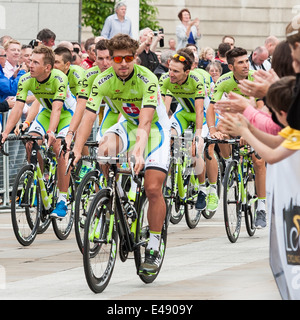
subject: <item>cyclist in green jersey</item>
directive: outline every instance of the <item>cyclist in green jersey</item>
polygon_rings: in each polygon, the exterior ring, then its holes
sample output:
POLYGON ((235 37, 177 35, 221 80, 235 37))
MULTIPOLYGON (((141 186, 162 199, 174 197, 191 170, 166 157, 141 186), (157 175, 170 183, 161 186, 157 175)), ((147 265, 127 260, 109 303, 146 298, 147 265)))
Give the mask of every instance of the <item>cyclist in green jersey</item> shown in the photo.
MULTIPOLYGON (((30 73, 27 73, 20 78, 17 95, 16 96, 16 102, 7 121, 6 127, 2 135, 2 142, 4 142, 8 135, 20 119, 27 96, 29 90, 33 93, 41 105, 41 109, 31 127, 29 132, 33 135, 43 135, 48 134, 48 145, 53 145, 54 150, 58 156, 60 145, 60 138, 64 137, 68 129, 71 118, 76 106, 76 101, 70 97, 69 104, 66 103, 68 84, 67 76, 62 72, 53 68, 55 59, 52 49, 42 45, 35 48, 33 51, 30 64, 30 73), (57 131, 57 137, 54 136, 57 131)), ((51 214, 54 217, 64 217, 67 212, 66 202, 70 176, 65 174, 66 168, 65 159, 61 158, 58 161, 58 183, 59 195, 56 208, 51 214)))
MULTIPOLYGON (((237 47, 227 52, 226 56, 229 68, 230 68, 231 72, 227 73, 220 77, 216 83, 212 97, 211 102, 207 111, 207 121, 211 137, 213 138, 222 139, 226 137, 217 129, 222 129, 216 127, 216 117, 213 105, 218 101, 225 98, 226 100, 226 95, 231 91, 249 98, 242 93, 238 87, 239 81, 246 79, 252 81, 254 80, 253 75, 254 71, 249 70, 249 64, 247 52, 245 49, 237 47)), ((265 182, 266 173, 265 162, 261 159, 257 159, 254 155, 253 159, 255 172, 255 181, 258 198, 259 198, 257 212, 257 218, 261 221, 261 217, 265 217, 265 197, 266 199, 265 182)), ((225 159, 230 158, 230 148, 226 145, 220 144, 219 146, 222 155, 225 159)), ((217 165, 213 156, 209 165, 213 166, 214 170, 213 171, 215 175, 215 179, 217 179, 217 165)), ((258 109, 263 108, 264 104, 262 100, 257 99, 256 103, 258 109)), ((212 200, 215 207, 219 206, 217 194, 212 200)), ((209 148, 209 153, 213 155, 213 147, 209 148)), ((260 227, 264 227, 265 223, 260 227)))
POLYGON ((94 81, 91 93, 86 106, 86 110, 78 130, 74 148, 75 158, 74 164, 80 159, 82 147, 89 135, 103 97, 110 100, 123 116, 114 126, 107 130, 101 139, 99 145, 98 154, 113 156, 121 152, 134 155, 136 161, 134 168, 136 174, 145 166, 145 174, 144 181, 145 191, 149 201, 148 218, 150 229, 150 239, 147 246, 145 260, 140 269, 141 272, 155 273, 158 268, 157 260, 159 253, 160 237, 166 211, 165 201, 162 192, 162 186, 165 179, 169 164, 170 140, 170 122, 160 95, 157 77, 149 70, 143 66, 135 65, 134 57, 139 46, 138 42, 123 34, 118 34, 108 41, 109 52, 112 58, 112 67, 99 75, 94 81))
MULTIPOLYGON (((171 123, 172 133, 181 136, 187 128, 191 122, 195 122, 195 137, 198 136, 200 141, 198 153, 202 155, 203 143, 202 135, 203 123, 205 122, 204 115, 205 86, 203 76, 191 70, 194 60, 193 52, 189 48, 185 48, 177 51, 177 52, 172 58, 169 65, 169 72, 163 75, 159 81, 162 95, 166 102, 169 97, 168 105, 170 100, 171 95, 175 97, 179 104, 175 112, 170 119, 171 123)), ((204 162, 202 157, 195 158, 195 166, 198 179, 202 181, 202 175, 204 167, 204 162)), ((201 187, 196 204, 196 208, 200 210, 204 210, 206 206, 205 198, 202 197, 201 187)))

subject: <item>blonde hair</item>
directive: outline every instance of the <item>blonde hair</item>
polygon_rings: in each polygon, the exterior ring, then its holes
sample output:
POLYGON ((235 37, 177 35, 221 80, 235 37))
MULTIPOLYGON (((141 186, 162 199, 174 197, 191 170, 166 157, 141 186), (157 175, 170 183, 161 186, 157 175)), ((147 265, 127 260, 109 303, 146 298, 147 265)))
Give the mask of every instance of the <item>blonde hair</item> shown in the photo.
POLYGON ((206 48, 202 48, 199 55, 199 59, 201 60, 205 60, 206 58, 206 56, 208 52, 212 52, 215 56, 215 52, 213 48, 209 47, 204 47, 206 48))
POLYGON ((14 39, 11 39, 7 41, 4 43, 4 49, 7 50, 10 44, 16 44, 20 46, 21 49, 21 43, 18 41, 14 39))

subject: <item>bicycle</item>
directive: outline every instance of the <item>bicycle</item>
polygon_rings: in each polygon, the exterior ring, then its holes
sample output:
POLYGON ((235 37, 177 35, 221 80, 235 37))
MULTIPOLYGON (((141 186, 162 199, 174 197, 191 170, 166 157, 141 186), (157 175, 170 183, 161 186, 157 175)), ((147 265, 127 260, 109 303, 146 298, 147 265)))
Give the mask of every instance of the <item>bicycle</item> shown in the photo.
POLYGON ((224 180, 224 190, 223 199, 224 217, 226 233, 228 238, 232 243, 236 242, 239 236, 241 227, 242 213, 244 214, 246 229, 249 236, 253 236, 256 229, 254 225, 255 214, 258 198, 256 194, 255 183, 255 174, 251 155, 254 154, 254 150, 248 145, 240 145, 239 139, 232 139, 222 143, 228 143, 232 145, 232 161, 226 166, 224 180))
POLYGON ((150 232, 147 217, 147 210, 148 202, 143 187, 143 171, 136 177, 131 167, 131 170, 119 168, 117 164, 122 163, 119 157, 98 157, 99 162, 110 164, 107 181, 107 187, 97 192, 89 208, 88 214, 85 223, 83 249, 83 259, 85 275, 88 284, 91 290, 96 293, 102 292, 107 286, 112 275, 117 255, 118 239, 119 241, 119 253, 120 259, 123 263, 128 259, 129 253, 133 251, 137 273, 141 280, 146 283, 150 283, 154 281, 158 275, 162 265, 165 253, 167 237, 167 225, 168 217, 166 216, 162 230, 161 239, 158 271, 154 274, 146 274, 139 272, 139 268, 144 258, 145 249, 149 238, 150 232), (128 199, 126 193, 123 195, 116 182, 116 178, 118 174, 131 175, 137 184, 137 193, 135 201, 133 206, 128 199))
POLYGON ((195 208, 197 202, 199 182, 195 174, 189 148, 191 147, 193 139, 193 131, 190 129, 186 129, 182 137, 172 136, 171 138, 173 142, 171 146, 171 156, 168 175, 167 177, 165 197, 168 204, 168 209, 170 212, 170 221, 174 224, 179 223, 184 214, 188 227, 192 229, 196 227, 200 220, 201 215, 201 211, 195 208))
MULTIPOLYGON (((11 216, 14 233, 19 243, 24 246, 28 246, 33 243, 37 234, 45 232, 52 220, 54 232, 58 239, 65 240, 69 235, 72 229, 74 212, 73 207, 75 196, 75 183, 71 175, 70 184, 68 191, 68 213, 65 218, 54 219, 50 219, 50 214, 53 210, 56 204, 57 196, 56 198, 57 188, 56 186, 57 178, 56 170, 57 166, 57 159, 51 148, 43 147, 38 146, 38 141, 44 138, 40 136, 32 136, 28 134, 17 136, 12 134, 7 137, 6 141, 21 140, 25 145, 29 142, 32 143, 30 155, 30 161, 21 168, 17 175, 12 189, 11 200, 11 216), (43 152, 43 168, 41 168, 38 159, 38 152, 43 152)), ((8 153, 3 152, 2 145, 0 149, 2 153, 8 156, 8 153)))

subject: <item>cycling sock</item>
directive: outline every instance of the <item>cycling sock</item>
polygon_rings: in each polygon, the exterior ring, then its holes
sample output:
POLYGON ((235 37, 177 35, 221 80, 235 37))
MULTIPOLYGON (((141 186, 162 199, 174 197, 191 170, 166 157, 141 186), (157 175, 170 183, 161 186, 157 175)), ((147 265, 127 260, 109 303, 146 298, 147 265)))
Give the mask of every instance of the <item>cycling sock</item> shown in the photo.
POLYGON ((199 193, 201 191, 206 194, 207 193, 206 186, 205 180, 204 182, 199 184, 199 193))
POLYGON ((161 235, 161 233, 159 232, 150 231, 150 238, 147 247, 147 249, 151 249, 157 251, 159 250, 161 235))
POLYGON ((257 207, 257 211, 263 210, 264 211, 266 210, 266 206, 265 201, 266 203, 266 199, 265 197, 263 198, 258 198, 257 207))
POLYGON ((65 202, 66 204, 67 200, 67 192, 60 192, 59 190, 59 195, 57 203, 59 203, 61 201, 65 202))
POLYGON ((217 187, 216 183, 210 183, 209 186, 209 194, 217 194, 217 187))

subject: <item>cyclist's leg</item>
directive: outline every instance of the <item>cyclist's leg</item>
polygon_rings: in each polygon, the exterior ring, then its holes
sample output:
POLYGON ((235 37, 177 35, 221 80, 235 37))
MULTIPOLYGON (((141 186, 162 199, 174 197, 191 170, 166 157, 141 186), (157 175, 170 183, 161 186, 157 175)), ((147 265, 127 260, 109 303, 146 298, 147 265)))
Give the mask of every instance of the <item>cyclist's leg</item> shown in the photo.
POLYGON ((265 202, 266 198, 266 168, 265 161, 262 159, 258 159, 253 153, 252 157, 255 174, 255 184, 258 198, 255 225, 258 228, 262 228, 266 227, 266 206, 265 202))
POLYGON ((170 143, 170 131, 168 127, 164 128, 159 122, 152 124, 147 146, 145 152, 145 174, 144 183, 146 195, 149 202, 149 206, 147 214, 149 223, 150 233, 150 237, 145 254, 145 262, 141 264, 140 270, 155 274, 158 269, 159 265, 158 261, 161 235, 166 213, 166 206, 162 191, 162 187, 167 174, 169 165, 170 143))

